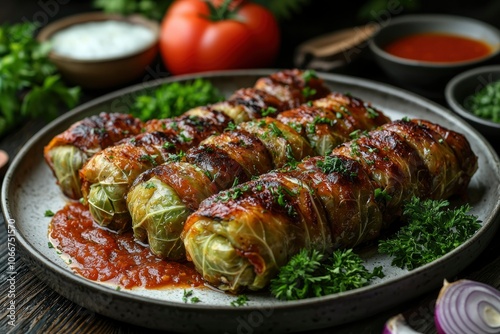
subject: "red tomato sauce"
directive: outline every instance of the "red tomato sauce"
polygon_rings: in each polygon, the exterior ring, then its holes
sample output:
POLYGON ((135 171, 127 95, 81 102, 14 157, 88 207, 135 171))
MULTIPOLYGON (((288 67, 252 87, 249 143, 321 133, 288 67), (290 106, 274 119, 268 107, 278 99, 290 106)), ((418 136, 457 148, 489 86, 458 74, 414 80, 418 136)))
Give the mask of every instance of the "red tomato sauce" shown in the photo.
POLYGON ((395 56, 408 59, 431 62, 459 62, 484 57, 491 53, 492 49, 487 43, 466 37, 448 34, 434 33, 423 33, 403 37, 387 45, 384 49, 389 53, 395 56))
POLYGON ((131 231, 120 235, 99 227, 93 220, 87 208, 79 203, 71 203, 56 213, 51 222, 49 229, 49 238, 53 246, 63 253, 63 257, 69 258, 70 266, 75 272, 86 278, 91 280, 116 284, 126 288, 142 287, 146 288, 193 287, 203 285, 203 280, 190 263, 181 263, 165 261, 156 257, 144 246, 135 241, 131 231))

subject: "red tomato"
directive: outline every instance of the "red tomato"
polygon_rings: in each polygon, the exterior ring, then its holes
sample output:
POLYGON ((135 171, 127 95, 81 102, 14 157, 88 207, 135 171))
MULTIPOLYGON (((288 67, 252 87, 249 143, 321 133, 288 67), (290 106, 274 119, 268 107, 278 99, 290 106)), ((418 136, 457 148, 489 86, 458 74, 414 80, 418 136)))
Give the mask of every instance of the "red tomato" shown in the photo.
MULTIPOLYGON (((177 0, 170 6, 162 23, 160 39, 160 52, 166 66, 172 74, 180 74, 214 70, 267 67, 272 64, 279 50, 280 33, 278 25, 273 15, 265 8, 254 3, 238 1, 218 19, 211 18, 212 12, 206 1, 196 0, 177 0)), ((216 8, 222 8, 223 4, 216 8)))

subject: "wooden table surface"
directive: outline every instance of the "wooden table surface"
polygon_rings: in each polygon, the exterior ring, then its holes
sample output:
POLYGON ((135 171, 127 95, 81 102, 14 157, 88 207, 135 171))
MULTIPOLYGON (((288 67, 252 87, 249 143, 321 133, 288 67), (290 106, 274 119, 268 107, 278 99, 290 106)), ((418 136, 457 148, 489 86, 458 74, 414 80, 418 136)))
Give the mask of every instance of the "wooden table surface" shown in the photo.
MULTIPOLYGON (((14 264, 15 278, 15 298, 9 297, 10 274, 13 270, 9 267, 7 243, 7 233, 4 217, 0 215, 0 250, 0 333, 131 333, 156 332, 115 320, 88 310, 57 294, 35 276, 29 269, 17 251, 14 264), (9 326, 8 307, 11 300, 15 300, 15 327, 9 326)), ((417 298, 371 317, 356 322, 314 332, 319 333, 380 333, 386 320, 397 313, 403 313, 415 329, 423 333, 434 333, 433 313, 435 301, 439 288, 417 298)), ((500 228, 491 242, 480 256, 469 266, 453 279, 466 278, 486 283, 500 290, 500 228)), ((46 124, 42 121, 30 121, 17 130, 0 140, 0 148, 7 151, 12 159, 26 141, 46 124)), ((371 59, 362 59, 346 67, 336 70, 342 73, 381 81, 394 84, 379 71, 371 59)), ((284 52, 291 53, 296 42, 290 32, 285 37, 284 52)), ((291 57, 281 55, 276 67, 289 67, 293 65, 291 57)), ((84 100, 92 99, 101 93, 85 92, 84 100)), ((500 153, 499 141, 489 138, 497 153, 500 153)), ((80 11, 86 8, 79 2, 72 7, 74 11, 80 11)), ((444 104, 443 99, 437 98, 436 102, 444 104)), ((59 16, 64 16, 67 12, 62 11, 59 16)))

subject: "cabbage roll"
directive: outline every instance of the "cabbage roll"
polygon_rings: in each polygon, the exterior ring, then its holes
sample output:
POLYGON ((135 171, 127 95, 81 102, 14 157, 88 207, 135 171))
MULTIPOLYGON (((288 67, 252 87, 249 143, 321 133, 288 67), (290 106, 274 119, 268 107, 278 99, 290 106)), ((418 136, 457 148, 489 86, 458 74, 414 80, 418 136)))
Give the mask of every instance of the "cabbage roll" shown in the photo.
POLYGON ((285 264, 291 256, 303 248, 314 248, 323 252, 331 249, 331 239, 326 220, 326 214, 317 197, 313 195, 311 187, 300 180, 283 173, 271 173, 211 197, 202 202, 201 206, 186 222, 183 236, 189 260, 193 261, 198 271, 203 274, 205 280, 210 283, 216 282, 219 289, 230 291, 237 291, 244 286, 251 290, 259 290, 265 287, 271 278, 275 276, 279 268, 285 264))
POLYGON ((119 145, 109 147, 92 157, 85 166, 81 169, 80 174, 82 181, 82 192, 85 200, 94 219, 101 225, 120 232, 130 228, 130 215, 127 209, 125 197, 136 177, 143 172, 167 161, 178 158, 178 153, 185 151, 193 145, 199 144, 202 139, 222 131, 229 123, 229 117, 215 110, 204 110, 201 115, 197 109, 195 117, 189 113, 176 118, 177 130, 167 129, 160 131, 144 133, 127 140, 119 145))
POLYGON ((72 199, 78 199, 82 197, 81 188, 81 184, 78 172, 87 160, 95 154, 105 148, 112 145, 125 138, 136 135, 140 133, 143 125, 141 121, 131 115, 115 113, 105 113, 103 112, 98 115, 91 116, 75 123, 70 128, 54 137, 44 149, 44 157, 56 178, 58 184, 64 194, 72 199))
POLYGON ((261 176, 257 179, 209 197, 200 204, 199 209, 188 217, 181 235, 186 249, 187 256, 208 283, 220 289, 234 293, 247 289, 258 290, 264 288, 277 273, 280 267, 302 248, 325 250, 352 247, 376 238, 384 228, 397 222, 400 217, 404 203, 412 196, 423 198, 443 198, 464 193, 477 167, 477 158, 463 135, 423 120, 400 120, 380 127, 334 149, 329 156, 308 158, 295 167, 261 176), (446 182, 444 187, 435 186, 437 182, 446 182))
MULTIPOLYGON (((358 99, 336 93, 332 93, 324 98, 311 102, 310 105, 301 106, 278 114, 278 119, 285 120, 286 124, 270 117, 239 124, 237 128, 205 139, 199 148, 191 148, 186 154, 186 161, 202 169, 212 179, 219 191, 226 189, 272 170, 295 165, 304 158, 324 153, 313 150, 308 140, 314 141, 317 135, 335 137, 338 144, 347 141, 353 130, 363 131, 372 129, 389 120, 381 111, 368 111, 369 106, 358 99), (332 111, 340 104, 346 106, 339 111, 341 118, 332 111), (325 124, 326 117, 331 117, 332 123, 325 124), (306 127, 312 131, 303 131, 306 127), (322 122, 316 120, 321 118, 322 122)), ((158 245, 156 234, 161 229, 158 224, 170 227, 173 223, 167 220, 170 216, 162 216, 163 220, 159 220, 152 210, 137 210, 132 215, 132 225, 137 232, 136 226, 140 226, 140 230, 135 237, 144 242, 144 231, 155 241, 149 244, 151 251, 160 258, 172 259, 170 254, 162 251, 171 247, 158 245)), ((130 212, 140 206, 147 206, 151 198, 161 197, 163 192, 168 197, 177 191, 165 183, 155 192, 148 192, 141 197, 143 205, 131 202, 140 197, 135 194, 141 186, 134 189, 134 196, 127 199, 130 212)), ((168 169, 168 166, 162 165, 153 168, 159 170, 168 169)), ((174 234, 164 240, 177 240, 174 234)), ((168 209, 166 207, 162 209, 155 208, 158 213, 168 209)), ((184 224, 180 220, 175 219, 176 223, 184 224)), ((171 203, 167 197, 163 202, 171 203)), ((182 202, 183 197, 176 193, 182 202)), ((179 202, 171 205, 177 207, 179 202)))
POLYGON ((109 150, 92 159, 85 165, 80 174, 83 180, 82 189, 85 201, 89 204, 90 212, 98 224, 120 232, 130 227, 131 217, 127 209, 126 200, 126 195, 136 177, 141 173, 159 164, 172 161, 171 157, 175 153, 184 153, 191 147, 195 147, 204 139, 216 133, 220 133, 231 124, 233 126, 241 120, 268 115, 273 115, 284 110, 293 102, 282 100, 290 95, 282 93, 288 90, 294 95, 301 96, 296 98, 297 102, 307 101, 328 91, 323 85, 322 80, 315 78, 305 78, 302 71, 284 71, 270 76, 278 78, 260 83, 260 89, 255 88, 236 91, 228 101, 217 103, 210 106, 196 108, 175 119, 149 121, 145 126, 148 131, 162 131, 164 136, 155 135, 150 144, 147 140, 137 140, 133 143, 129 142, 109 150), (284 95, 280 97, 271 95, 268 91, 278 90, 284 95), (315 94, 302 94, 305 88, 313 90, 315 94), (284 88, 268 88, 280 85, 284 88))
MULTIPOLYGON (((190 149, 186 154, 186 161, 200 168, 212 181, 219 191, 224 190, 274 169, 294 166, 303 159, 320 153, 312 148, 308 141, 312 138, 302 129, 309 128, 319 135, 336 137, 338 143, 346 141, 356 125, 358 130, 369 130, 384 123, 388 118, 379 111, 375 117, 366 110, 366 105, 360 100, 334 93, 326 97, 313 102, 309 105, 286 111, 278 115, 278 118, 287 120, 286 124, 269 117, 239 124, 237 128, 219 135, 210 137, 203 141, 200 147, 190 149), (347 106, 343 112, 344 117, 338 117, 325 107, 337 107, 339 100, 347 106), (333 114, 334 125, 327 124, 324 128, 324 122, 314 122, 318 118, 323 120, 333 114), (361 106, 351 113, 347 109, 357 105, 361 106), (297 133, 295 124, 304 125, 297 133), (344 101, 357 101, 348 104, 344 101)), ((141 197, 135 194, 145 187, 148 180, 144 180, 142 187, 135 187, 133 197, 128 196, 127 200, 129 209, 132 213, 132 225, 137 238, 144 242, 148 241, 144 238, 145 231, 153 241, 149 244, 151 251, 159 257, 172 259, 169 247, 160 245, 155 231, 169 229, 170 233, 178 232, 180 229, 171 230, 173 222, 166 220, 170 218, 161 214, 169 208, 156 208, 149 210, 137 210, 138 207, 147 207, 150 200, 163 196, 170 196, 162 201, 177 208, 183 200, 183 196, 167 183, 163 183, 156 192, 147 192, 141 197), (180 201, 172 204, 171 194, 176 194, 180 201), (142 204, 134 203, 140 197, 142 204), (165 225, 163 229, 158 224, 165 225), (159 211, 160 215, 154 214, 159 211)), ((153 169, 159 171, 169 169, 169 165, 161 165, 153 169)), ((163 236, 166 241, 177 240, 175 235, 163 236)), ((185 222, 175 218, 175 224, 182 224, 185 222)))
POLYGON ((334 92, 312 103, 313 107, 309 106, 303 106, 297 111, 286 111, 277 116, 278 120, 292 127, 306 137, 318 155, 323 155, 328 154, 337 146, 344 142, 348 141, 354 133, 372 129, 390 121, 383 113, 368 104, 357 98, 339 93, 334 92))

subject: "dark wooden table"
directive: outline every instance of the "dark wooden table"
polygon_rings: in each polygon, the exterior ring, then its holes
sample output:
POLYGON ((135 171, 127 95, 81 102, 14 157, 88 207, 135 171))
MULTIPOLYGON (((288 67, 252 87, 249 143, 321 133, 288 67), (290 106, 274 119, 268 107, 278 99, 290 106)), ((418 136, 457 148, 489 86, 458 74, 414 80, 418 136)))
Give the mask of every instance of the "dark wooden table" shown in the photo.
MULTIPOLYGON (((0 241, 0 313, 0 333, 142 333, 150 330, 114 320, 81 307, 54 292, 35 276, 29 269, 17 251, 15 257, 14 270, 8 267, 7 231, 5 227, 4 217, 0 216, 0 241), (10 300, 15 300, 15 328, 9 325, 8 308, 10 300), (9 279, 11 271, 15 272, 15 299, 9 296, 10 283, 9 279)), ((422 333, 434 333, 433 312, 438 288, 417 298, 371 317, 349 324, 314 332, 317 333, 380 333, 386 320, 397 313, 403 313, 414 328, 422 333)), ((284 68, 293 66, 292 55, 295 46, 302 40, 333 29, 323 24, 311 14, 317 13, 318 8, 308 8, 299 17, 301 24, 289 22, 283 25, 283 46, 276 67, 284 68)), ((487 283, 500 290, 500 229, 485 250, 473 263, 457 275, 454 279, 467 278, 487 283)), ((12 159, 29 138, 46 124, 42 121, 30 121, 17 130, 0 140, 0 148, 7 151, 12 159)), ((381 81, 395 85, 378 69, 368 55, 346 66, 332 71, 381 81)), ((25 2, 28 8, 23 8, 24 15, 20 15, 20 2, 8 1, 3 5, 17 15, 13 20, 18 21, 24 17, 31 18, 39 7, 35 7, 33 2, 25 2)), ((84 0, 63 6, 52 19, 83 10, 88 10, 89 6, 84 0)), ((84 101, 98 96, 104 92, 85 92, 84 101)), ((500 144, 489 138, 497 153, 500 153, 500 144)), ((5 21, 9 17, 4 10, 0 15, 0 20, 5 21)), ((340 25, 348 25, 343 19, 339 19, 340 25)), ((442 98, 437 98, 436 102, 446 104, 442 98)))

